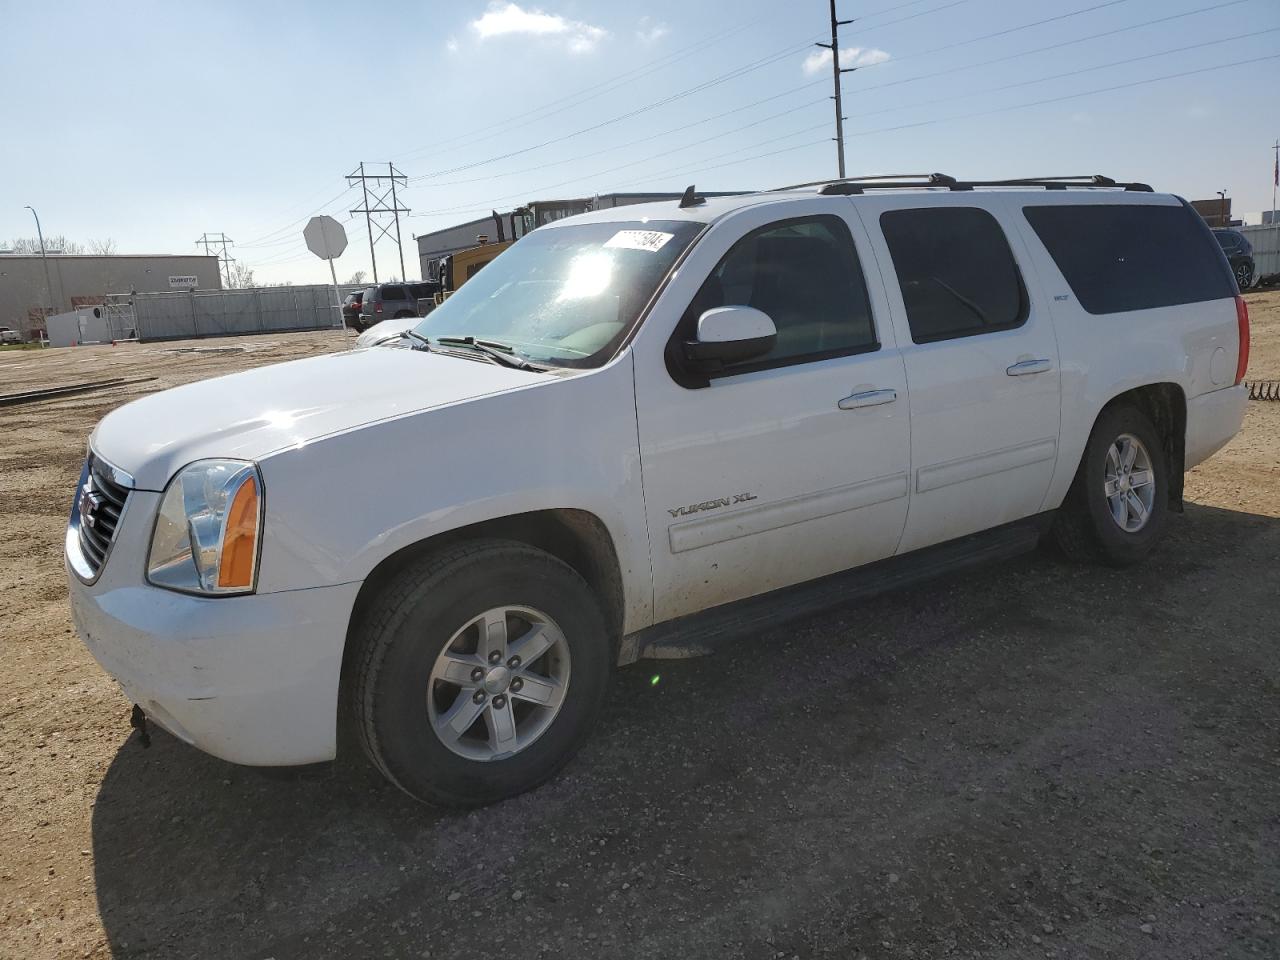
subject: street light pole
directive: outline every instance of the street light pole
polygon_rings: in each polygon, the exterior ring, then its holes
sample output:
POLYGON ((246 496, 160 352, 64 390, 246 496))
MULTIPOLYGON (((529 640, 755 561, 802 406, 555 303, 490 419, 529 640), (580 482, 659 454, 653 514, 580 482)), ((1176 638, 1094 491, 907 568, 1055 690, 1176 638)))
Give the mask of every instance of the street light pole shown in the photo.
POLYGON ((1219 218, 1221 227, 1228 227, 1226 211, 1226 202, 1227 190, 1215 191, 1220 198, 1220 205, 1219 218))
MULTIPOLYGON (((32 206, 25 204, 25 208, 31 211, 35 219, 46 283, 45 288, 45 309, 51 311, 53 307, 52 300, 52 288, 45 245, 43 239, 42 229, 37 212, 32 206)), ((42 323, 46 323, 48 314, 42 315, 42 323)))

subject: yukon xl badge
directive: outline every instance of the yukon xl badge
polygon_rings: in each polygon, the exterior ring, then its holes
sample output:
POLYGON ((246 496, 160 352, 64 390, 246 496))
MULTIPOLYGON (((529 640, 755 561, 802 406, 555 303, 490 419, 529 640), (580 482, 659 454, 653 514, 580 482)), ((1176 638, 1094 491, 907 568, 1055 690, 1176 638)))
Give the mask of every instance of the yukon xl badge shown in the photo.
POLYGON ((749 493, 739 493, 728 497, 722 497, 676 508, 669 508, 668 513, 673 517, 680 517, 699 512, 718 509, 727 506, 757 499, 756 495, 749 493))

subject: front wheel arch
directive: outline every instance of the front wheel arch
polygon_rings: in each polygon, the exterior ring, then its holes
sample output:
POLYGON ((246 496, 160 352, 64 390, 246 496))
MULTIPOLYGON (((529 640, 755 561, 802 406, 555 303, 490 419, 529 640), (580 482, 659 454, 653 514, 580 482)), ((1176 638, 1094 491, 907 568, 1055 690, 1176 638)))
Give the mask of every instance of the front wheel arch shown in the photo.
POLYGON ((346 754, 355 745, 351 737, 349 701, 354 652, 353 636, 374 598, 403 570, 428 555, 465 541, 498 539, 518 542, 540 549, 567 564, 584 579, 598 599, 610 633, 611 655, 617 663, 625 619, 625 596, 621 569, 613 539, 603 521, 595 513, 562 507, 495 518, 440 533, 408 545, 382 559, 365 578, 353 606, 346 631, 338 701, 339 753, 346 754))

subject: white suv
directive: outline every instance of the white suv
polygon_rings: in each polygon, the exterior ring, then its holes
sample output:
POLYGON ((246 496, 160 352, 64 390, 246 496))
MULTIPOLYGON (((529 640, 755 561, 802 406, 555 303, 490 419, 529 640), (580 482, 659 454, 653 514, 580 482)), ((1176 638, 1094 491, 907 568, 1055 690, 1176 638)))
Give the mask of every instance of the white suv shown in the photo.
POLYGON ((386 776, 415 797, 446 804, 486 803, 532 787, 555 773, 584 741, 600 711, 613 665, 637 660, 649 645, 696 641, 745 622, 769 621, 949 566, 1027 549, 1049 534, 1069 556, 1125 565, 1144 558, 1181 502, 1183 472, 1226 444, 1242 424, 1248 318, 1220 246, 1183 200, 1107 180, 962 183, 937 175, 915 181, 844 181, 752 195, 610 209, 555 222, 524 237, 414 328, 401 344, 307 359, 176 388, 115 410, 95 428, 66 538, 72 609, 83 641, 146 715, 185 741, 229 761, 266 766, 333 759, 345 723, 386 776), (371 495, 354 504, 348 494, 357 483, 371 495))

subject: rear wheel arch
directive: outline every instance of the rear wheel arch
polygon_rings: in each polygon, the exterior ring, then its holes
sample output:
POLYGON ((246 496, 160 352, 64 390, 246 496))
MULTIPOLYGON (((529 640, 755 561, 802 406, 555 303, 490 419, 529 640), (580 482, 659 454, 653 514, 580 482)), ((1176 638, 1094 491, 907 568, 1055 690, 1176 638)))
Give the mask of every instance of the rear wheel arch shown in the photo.
POLYGON ((1098 422, 1109 410, 1121 406, 1132 406, 1142 412, 1156 428, 1162 438, 1165 460, 1168 466, 1168 503, 1172 510, 1182 512, 1183 506, 1187 405, 1186 394, 1181 386, 1172 382, 1159 382, 1132 388, 1114 396, 1099 410, 1090 428, 1091 435, 1098 422))
POLYGON ((405 568, 436 552, 470 540, 505 540, 526 544, 556 557, 579 574, 597 597, 610 632, 611 655, 616 663, 623 629, 625 602, 621 570, 613 540, 602 520, 588 511, 564 508, 543 510, 496 518, 441 533, 406 546, 385 558, 366 577, 356 598, 348 624, 341 673, 339 707, 340 749, 348 749, 352 742, 343 730, 350 718, 349 700, 351 678, 359 651, 353 639, 373 600, 405 568))

